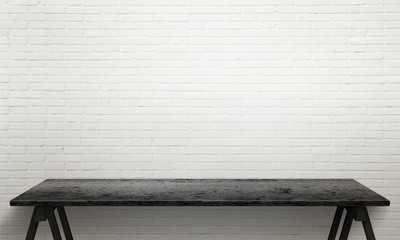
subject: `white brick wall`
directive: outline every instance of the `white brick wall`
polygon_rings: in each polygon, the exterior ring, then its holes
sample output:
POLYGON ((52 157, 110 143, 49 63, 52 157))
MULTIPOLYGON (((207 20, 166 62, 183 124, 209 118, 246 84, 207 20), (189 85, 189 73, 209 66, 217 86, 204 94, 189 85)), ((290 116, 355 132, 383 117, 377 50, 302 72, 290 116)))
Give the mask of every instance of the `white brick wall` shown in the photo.
MULTIPOLYGON (((388 208, 371 208, 371 215, 377 238, 381 240, 400 239, 400 2, 396 0, 337 0, 333 1, 305 0, 135 0, 0 0, 0 240, 24 239, 32 208, 12 207, 8 203, 11 198, 46 178, 354 178, 389 198, 393 205, 388 208)), ((309 240, 326 239, 334 208, 189 208, 110 208, 68 208, 72 229, 77 239, 200 240, 262 240, 309 240)), ((350 239, 364 239, 360 223, 355 223, 350 239)), ((51 239, 49 228, 42 224, 37 239, 51 239)))

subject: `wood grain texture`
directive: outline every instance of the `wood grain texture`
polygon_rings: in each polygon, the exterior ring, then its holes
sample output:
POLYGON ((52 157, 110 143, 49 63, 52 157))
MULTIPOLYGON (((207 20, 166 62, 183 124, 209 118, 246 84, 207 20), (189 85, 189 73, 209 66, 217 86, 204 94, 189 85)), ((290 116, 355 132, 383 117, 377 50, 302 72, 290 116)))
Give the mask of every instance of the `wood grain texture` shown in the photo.
POLYGON ((47 179, 10 201, 11 206, 35 206, 39 205, 62 206, 389 206, 388 200, 365 186, 352 179, 47 179))

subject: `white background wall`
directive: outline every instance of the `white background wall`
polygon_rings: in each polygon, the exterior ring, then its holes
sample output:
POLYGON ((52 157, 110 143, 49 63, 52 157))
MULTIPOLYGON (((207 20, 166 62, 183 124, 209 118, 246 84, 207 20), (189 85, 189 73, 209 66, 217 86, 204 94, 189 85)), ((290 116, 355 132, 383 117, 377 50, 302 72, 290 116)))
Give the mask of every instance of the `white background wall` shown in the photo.
MULTIPOLYGON (((46 178, 354 178, 391 200, 392 207, 371 208, 371 217, 378 240, 399 240, 400 229, 400 1, 394 0, 159 0, 0 0, 0 240, 24 239, 32 208, 8 207, 10 199, 46 178)), ((293 240, 326 239, 335 208, 278 208, 274 207, 220 208, 117 208, 67 208, 75 239, 204 240, 258 240, 262 239, 293 240)), ((351 239, 365 239, 359 221, 351 231, 351 239)), ((41 224, 37 239, 51 239, 48 226, 41 224)))

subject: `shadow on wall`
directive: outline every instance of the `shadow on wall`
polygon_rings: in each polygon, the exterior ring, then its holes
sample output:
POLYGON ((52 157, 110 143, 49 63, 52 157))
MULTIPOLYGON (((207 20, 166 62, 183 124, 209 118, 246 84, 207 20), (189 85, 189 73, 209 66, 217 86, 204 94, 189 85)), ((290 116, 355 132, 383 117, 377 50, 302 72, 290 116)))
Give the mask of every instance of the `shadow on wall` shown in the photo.
MULTIPOLYGON (((66 207, 66 209, 74 237, 81 240, 104 239, 144 239, 148 240, 191 239, 213 239, 231 239, 242 240, 255 239, 298 240, 323 239, 327 237, 335 209, 331 207, 66 207)), ((33 208, 29 207, 10 207, 1 219, 1 230, 0 235, 13 235, 22 240, 25 236, 33 208)), ((35 239, 52 239, 48 222, 41 222, 35 239)), ((359 236, 364 237, 360 222, 354 222, 354 227, 351 231, 351 237, 359 236)), ((375 218, 375 210, 380 208, 371 208, 371 217, 373 222, 375 218)))

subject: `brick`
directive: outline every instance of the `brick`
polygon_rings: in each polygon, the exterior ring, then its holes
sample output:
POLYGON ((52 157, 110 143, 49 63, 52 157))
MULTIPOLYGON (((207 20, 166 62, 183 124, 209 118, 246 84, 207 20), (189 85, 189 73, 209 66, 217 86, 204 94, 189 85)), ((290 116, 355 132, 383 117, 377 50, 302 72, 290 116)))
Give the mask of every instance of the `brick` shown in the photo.
MULTIPOLYGON (((395 239, 399 234, 399 168, 400 74, 399 68, 400 37, 400 4, 395 0, 343 0, 329 1, 307 0, 230 1, 156 0, 78 0, 64 1, 10 0, 0 2, 0 76, 0 193, 0 217, 3 221, 1 239, 18 239, 25 234, 28 211, 9 207, 7 203, 11 198, 46 178, 332 178, 355 178, 392 200, 391 210, 381 208, 371 212, 377 238, 395 239)), ((70 214, 73 231, 79 239, 129 239, 133 237, 143 240, 191 239, 195 240, 250 239, 321 239, 331 221, 331 210, 323 210, 267 209, 193 209, 159 208, 75 210, 71 207, 70 214), (128 226, 119 224, 126 221, 134 223, 128 226)), ((354 237, 362 237, 362 230, 360 225, 354 227, 354 237)), ((38 238, 45 239, 48 229, 40 228, 38 238)))

